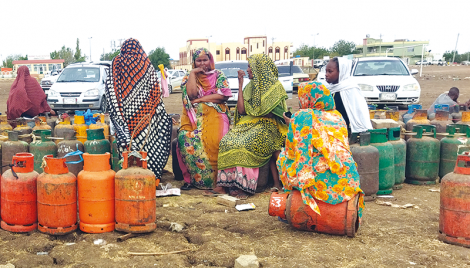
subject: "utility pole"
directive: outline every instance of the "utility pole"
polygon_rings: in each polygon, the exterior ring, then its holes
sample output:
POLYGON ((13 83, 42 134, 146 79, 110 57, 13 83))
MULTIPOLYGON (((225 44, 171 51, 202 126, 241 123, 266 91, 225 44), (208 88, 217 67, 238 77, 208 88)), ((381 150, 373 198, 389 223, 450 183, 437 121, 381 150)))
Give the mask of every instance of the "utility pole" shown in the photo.
POLYGON ((380 39, 379 52, 379 58, 381 55, 381 48, 382 38, 382 34, 380 34, 380 39))
POLYGON ((455 58, 455 54, 457 50, 457 46, 459 37, 459 33, 458 32, 456 44, 453 55, 452 64, 454 63, 455 58))
POLYGON ((89 38, 90 43, 89 41, 90 48, 90 52, 89 59, 90 63, 92 61, 91 54, 91 41, 92 37, 89 37, 89 38))

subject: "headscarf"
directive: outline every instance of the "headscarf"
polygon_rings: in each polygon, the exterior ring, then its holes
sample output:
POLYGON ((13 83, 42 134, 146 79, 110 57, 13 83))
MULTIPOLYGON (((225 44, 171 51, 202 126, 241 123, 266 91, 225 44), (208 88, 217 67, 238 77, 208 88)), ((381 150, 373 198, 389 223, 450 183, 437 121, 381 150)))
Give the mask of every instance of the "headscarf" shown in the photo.
POLYGON ((167 79, 166 78, 165 75, 164 66, 163 64, 159 64, 158 67, 160 70, 161 75, 163 80, 167 79))
POLYGON ((145 144, 143 150, 147 152, 149 157, 148 166, 159 178, 168 158, 171 129, 170 117, 166 113, 161 97, 161 91, 159 86, 155 69, 137 39, 130 38, 123 43, 119 55, 114 58, 110 72, 108 76, 106 87, 106 95, 111 119, 116 132, 118 148, 120 152, 138 150, 145 144), (128 147, 133 134, 132 148, 128 147))
POLYGON ((338 57, 338 61, 339 73, 338 84, 326 84, 331 94, 339 92, 350 122, 350 126, 353 133, 357 133, 373 129, 370 119, 367 103, 365 99, 362 95, 360 89, 357 84, 351 79, 352 61, 345 58, 338 57))
POLYGON ((273 61, 265 54, 254 54, 248 58, 248 63, 253 74, 253 78, 246 86, 243 92, 245 110, 248 115, 257 116, 263 116, 271 112, 282 118, 282 114, 286 109, 286 103, 285 101, 288 97, 284 88, 280 81, 278 79, 278 71, 273 61), (277 107, 281 109, 274 109, 277 107))
POLYGON ((359 186, 359 177, 349 147, 347 139, 348 135, 345 122, 340 113, 334 109, 334 100, 329 90, 319 82, 309 82, 301 84, 298 93, 301 109, 292 117, 286 141, 285 149, 281 154, 277 164, 280 172, 280 177, 287 192, 296 189, 300 191, 305 204, 310 206, 316 213, 321 214, 314 198, 332 204, 336 204, 350 199, 358 193, 362 192, 359 186))
POLYGON ((7 102, 7 116, 8 120, 13 120, 20 117, 24 113, 32 117, 39 115, 41 113, 48 112, 51 110, 47 102, 47 97, 39 84, 35 78, 31 77, 28 67, 24 66, 20 66, 17 72, 17 76, 10 89, 9 96, 7 102))
POLYGON ((197 83, 202 89, 206 91, 211 89, 212 85, 209 80, 209 76, 217 75, 215 72, 215 66, 214 59, 212 55, 208 49, 204 48, 198 48, 193 54, 192 58, 193 62, 192 67, 196 69, 196 59, 205 55, 207 55, 209 59, 210 63, 210 66, 211 70, 205 73, 198 73, 196 76, 197 83))

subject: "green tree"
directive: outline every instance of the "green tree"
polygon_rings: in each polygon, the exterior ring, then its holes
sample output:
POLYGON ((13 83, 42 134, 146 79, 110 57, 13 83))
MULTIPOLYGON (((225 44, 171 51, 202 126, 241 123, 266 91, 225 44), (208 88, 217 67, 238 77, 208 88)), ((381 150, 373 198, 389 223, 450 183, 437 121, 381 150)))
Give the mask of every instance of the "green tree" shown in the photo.
POLYGON ((330 54, 330 51, 329 53, 328 49, 321 47, 317 47, 309 46, 304 44, 300 44, 302 45, 293 52, 294 57, 298 55, 302 57, 308 57, 311 59, 313 55, 316 59, 320 58, 324 58, 322 57, 330 54))
POLYGON ((330 52, 331 52, 330 56, 334 55, 337 56, 342 56, 346 55, 353 54, 357 53, 356 46, 354 42, 350 42, 343 40, 339 40, 330 48, 330 52))
MULTIPOLYGON (((454 57, 454 51, 447 51, 443 54, 443 58, 444 57, 446 62, 451 62, 451 64, 454 57)), ((455 57, 454 62, 459 63, 462 61, 467 59, 467 58, 466 54, 459 54, 458 51, 455 51, 455 57)))
POLYGON ((163 64, 166 68, 170 68, 170 61, 169 63, 170 55, 165 52, 165 48, 161 47, 157 47, 156 49, 151 51, 149 54, 149 58, 152 64, 156 70, 158 70, 158 66, 159 64, 163 64))
POLYGON ((28 60, 28 56, 23 56, 19 54, 13 55, 15 54, 10 54, 12 55, 9 55, 4 59, 2 63, 2 67, 7 68, 13 68, 13 61, 20 60, 28 60))
POLYGON ((64 46, 58 51, 54 51, 50 53, 51 60, 52 59, 64 59, 64 67, 65 67, 70 64, 75 62, 74 53, 72 49, 71 48, 67 48, 64 46))
POLYGON ((116 56, 120 54, 120 49, 116 50, 115 50, 112 52, 101 54, 100 59, 102 61, 109 61, 113 60, 116 56))
POLYGON ((79 40, 77 37, 76 46, 76 50, 74 56, 74 61, 77 62, 84 62, 85 60, 85 55, 82 56, 81 54, 81 50, 79 46, 79 40))

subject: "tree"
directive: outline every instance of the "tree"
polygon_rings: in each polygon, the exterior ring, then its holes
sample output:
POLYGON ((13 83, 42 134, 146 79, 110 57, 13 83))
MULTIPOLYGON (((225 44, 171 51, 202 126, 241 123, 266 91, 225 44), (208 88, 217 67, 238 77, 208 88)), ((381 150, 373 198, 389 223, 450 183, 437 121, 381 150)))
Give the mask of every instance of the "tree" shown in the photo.
POLYGON ((298 55, 301 57, 307 57, 312 58, 312 56, 313 56, 318 59, 319 58, 324 58, 322 57, 330 54, 330 53, 327 49, 322 47, 320 48, 318 47, 308 46, 304 44, 302 44, 299 48, 295 50, 293 54, 295 56, 294 57, 298 55))
POLYGON ((54 51, 50 53, 51 60, 52 59, 64 59, 64 67, 65 67, 70 64, 75 62, 74 53, 72 49, 71 48, 67 48, 64 46, 58 51, 54 51))
POLYGON ((13 53, 5 58, 2 63, 2 67, 7 68, 13 68, 13 61, 20 60, 28 60, 28 56, 27 55, 23 57, 22 55, 18 54, 14 55, 13 53))
POLYGON ((84 62, 86 57, 81 55, 81 50, 79 46, 79 40, 77 37, 76 46, 76 50, 74 56, 75 63, 76 62, 84 62))
POLYGON ((346 55, 353 54, 357 53, 356 48, 356 44, 355 46, 354 42, 350 42, 343 40, 339 40, 330 48, 331 54, 330 56, 334 55, 338 56, 342 56, 346 55))
POLYGON ((116 50, 115 50, 112 52, 101 54, 100 59, 102 61, 109 61, 113 60, 116 56, 120 54, 120 49, 116 50))
POLYGON ((165 48, 161 47, 157 47, 156 49, 151 51, 149 54, 149 58, 152 64, 156 70, 158 70, 158 66, 159 64, 163 64, 166 68, 170 68, 170 61, 169 63, 170 55, 165 52, 165 48))

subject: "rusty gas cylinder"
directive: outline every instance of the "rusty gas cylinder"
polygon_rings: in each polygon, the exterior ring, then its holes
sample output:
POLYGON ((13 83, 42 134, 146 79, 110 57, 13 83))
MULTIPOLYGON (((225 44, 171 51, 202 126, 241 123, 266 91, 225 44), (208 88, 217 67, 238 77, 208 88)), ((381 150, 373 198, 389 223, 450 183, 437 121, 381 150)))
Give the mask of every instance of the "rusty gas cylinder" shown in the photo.
POLYGON ((136 152, 131 153, 127 152, 123 152, 123 162, 122 169, 115 174, 115 217, 116 223, 115 230, 131 233, 141 233, 150 232, 156 229, 156 198, 155 194, 156 186, 156 178, 154 173, 147 169, 147 152, 139 152, 140 156, 136 155, 136 152))
MULTIPOLYGON (((74 130, 74 128, 71 124, 70 122, 70 118, 67 114, 63 114, 62 117, 63 118, 61 122, 55 126, 54 131, 54 137, 57 138, 62 138, 62 140, 65 136, 65 131, 72 130, 74 130)), ((57 145, 61 140, 59 139, 57 139, 55 141, 57 145)))
POLYGON ((389 142, 393 147, 394 156, 395 184, 393 187, 394 190, 402 189, 404 182, 406 178, 405 174, 406 168, 406 142, 400 137, 401 133, 400 128, 389 128, 388 136, 389 142))
POLYGON ((0 135, 4 136, 8 136, 8 131, 12 131, 13 130, 12 126, 8 123, 7 116, 5 115, 0 115, 0 135))
POLYGON ((466 247, 470 247, 470 156, 468 151, 463 154, 458 156, 456 165, 453 173, 446 174, 441 182, 440 189, 440 206, 439 229, 439 239, 447 243, 466 247))
POLYGON ((54 131, 56 123, 56 122, 58 118, 57 116, 50 116, 50 113, 46 113, 46 122, 51 128, 51 133, 53 137, 54 135, 54 131))
POLYGON ((352 132, 350 142, 350 148, 353 158, 357 165, 357 170, 359 174, 360 178, 360 187, 363 191, 365 195, 364 197, 364 201, 371 201, 376 199, 376 195, 379 189, 379 150, 375 147, 370 145, 370 132, 363 132, 358 134, 352 132))
POLYGON ((272 194, 269 206, 270 215, 274 216, 285 217, 291 226, 299 230, 310 231, 335 235, 346 235, 350 237, 354 237, 358 229, 359 225, 358 211, 359 207, 359 195, 357 195, 350 200, 335 205, 329 204, 319 200, 315 200, 322 214, 320 215, 313 211, 309 206, 304 204, 302 198, 301 193, 294 189, 288 196, 286 201, 285 195, 274 193, 272 194), (285 211, 283 215, 282 211, 285 206, 285 211))
POLYGON ((109 153, 111 152, 111 148, 109 140, 105 138, 104 133, 104 129, 100 128, 98 129, 88 129, 86 130, 87 134, 87 141, 85 141, 84 146, 85 152, 92 154, 103 154, 107 152, 109 153))
POLYGON ((52 133, 52 128, 46 122, 41 119, 43 118, 37 117, 35 119, 35 126, 33 128, 33 132, 37 130, 51 130, 52 133))
POLYGON ((29 126, 28 125, 25 118, 18 118, 17 121, 18 123, 16 127, 16 128, 13 129, 19 133, 19 140, 27 142, 29 145, 33 140, 32 135, 30 135, 32 132, 32 128, 29 126))
POLYGON ((430 124, 435 126, 437 134, 436 139, 440 140, 446 136, 438 135, 446 132, 446 126, 453 123, 451 119, 449 117, 450 113, 447 111, 436 111, 435 114, 435 119, 431 121, 430 120, 430 124))
POLYGON ((103 129, 103 133, 106 139, 108 139, 110 142, 111 143, 109 127, 110 126, 105 123, 105 116, 104 114, 101 114, 97 115, 99 118, 95 124, 91 124, 89 125, 89 129, 96 129, 101 128, 103 129))
POLYGON ((77 229, 77 179, 68 169, 65 163, 66 158, 55 158, 51 155, 44 156, 45 162, 44 173, 40 174, 37 180, 38 225, 38 231, 53 235, 65 235, 77 229))
POLYGON ((62 157, 66 158, 66 164, 70 172, 76 176, 78 176, 78 174, 83 168, 83 160, 82 156, 84 149, 84 145, 79 141, 75 137, 75 131, 71 130, 67 130, 69 131, 64 131, 64 140, 60 141, 57 146, 58 147, 57 152, 57 157, 62 157))
MULTIPOLYGON (((430 125, 430 121, 427 118, 427 110, 415 110, 413 117, 406 123, 406 131, 413 131, 413 127, 416 125, 430 125)), ((405 140, 407 140, 411 137, 407 136, 406 136, 405 140)))
POLYGON ((115 172, 110 169, 110 153, 100 154, 95 154, 83 153, 84 164, 84 168, 78 175, 78 190, 79 206, 80 230, 87 233, 101 233, 113 231, 115 227, 114 192, 114 184, 115 172))
POLYGON ((37 229, 37 181, 38 173, 34 169, 34 156, 29 153, 17 153, 12 160, 13 167, 3 173, 1 181, 1 228, 8 231, 15 232, 29 232, 37 229))
POLYGON ((18 137, 19 133, 16 131, 9 131, 8 134, 9 140, 2 143, 2 173, 11 168, 6 165, 12 164, 11 163, 14 155, 18 153, 25 152, 29 152, 29 147, 27 143, 23 141, 19 141, 18 137))
POLYGON ((271 216, 277 216, 283 220, 286 220, 286 214, 285 216, 287 201, 287 197, 288 199, 289 194, 284 192, 272 192, 270 198, 268 210, 268 214, 271 216))
POLYGON ((460 121, 458 121, 458 124, 463 124, 470 125, 470 111, 462 111, 462 116, 460 121))

